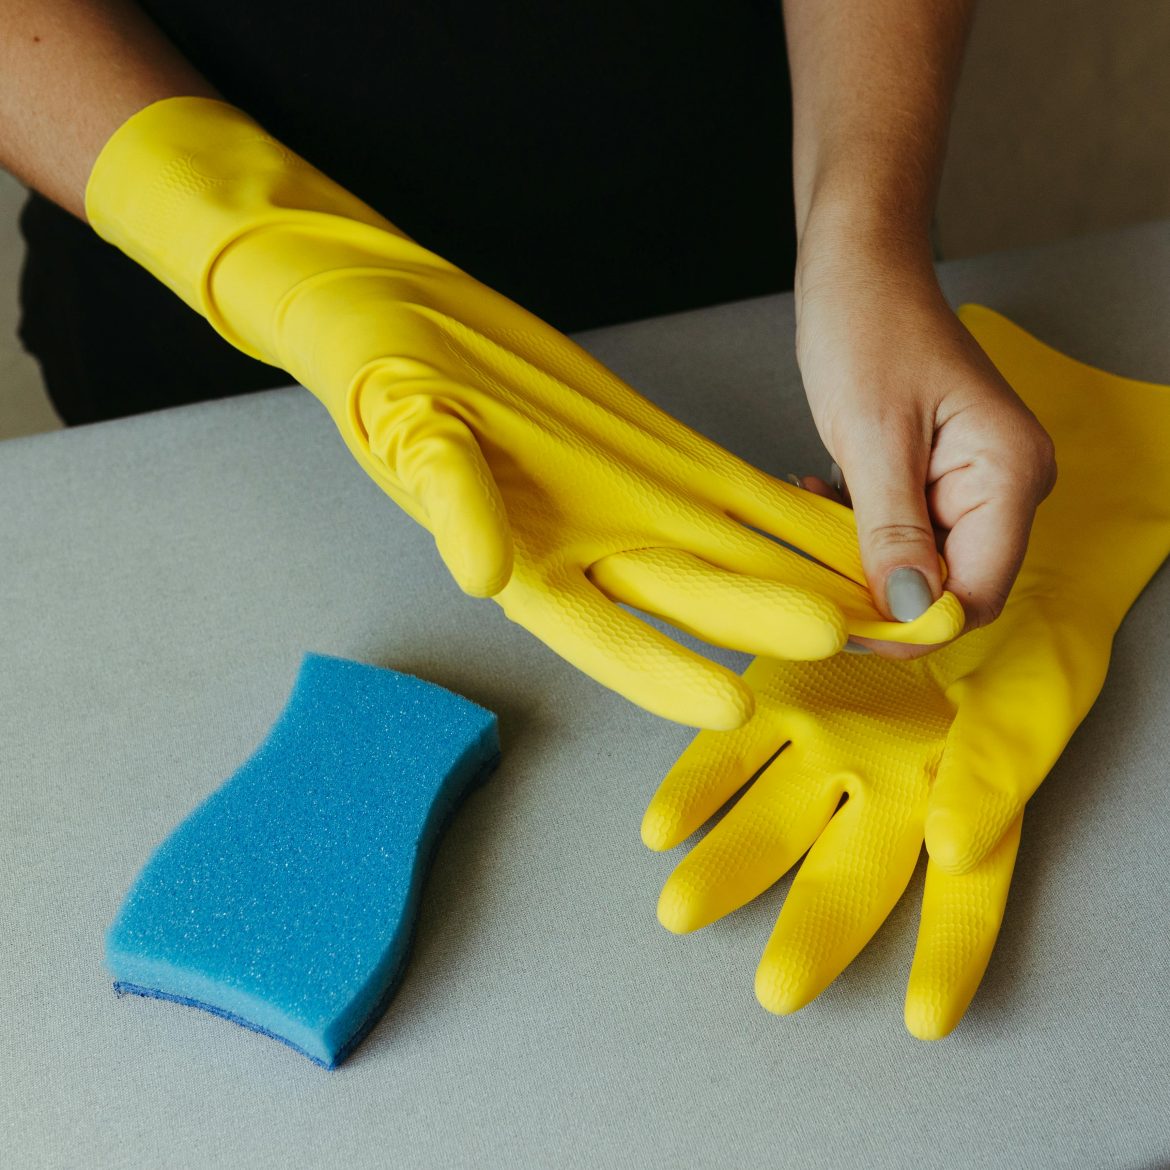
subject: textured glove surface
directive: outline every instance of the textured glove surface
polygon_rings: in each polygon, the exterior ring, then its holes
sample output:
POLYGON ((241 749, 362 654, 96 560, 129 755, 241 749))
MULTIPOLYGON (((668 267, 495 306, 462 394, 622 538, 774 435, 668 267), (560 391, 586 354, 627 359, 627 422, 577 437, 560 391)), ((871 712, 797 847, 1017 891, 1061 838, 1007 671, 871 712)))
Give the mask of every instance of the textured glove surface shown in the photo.
POLYGON ((663 413, 563 335, 423 247, 278 143, 238 109, 208 99, 176 98, 154 104, 132 117, 106 144, 89 180, 86 209, 96 230, 154 273, 241 350, 290 372, 324 402, 356 460, 400 506, 430 531, 451 574, 468 594, 495 597, 506 612, 574 665, 653 712, 704 728, 738 727, 751 713, 752 698, 737 676, 676 643, 614 603, 626 602, 726 648, 801 660, 834 655, 849 634, 923 643, 946 641, 962 627, 961 606, 949 593, 913 624, 884 623, 865 589, 855 530, 847 510, 771 479, 663 413), (806 560, 770 538, 786 541, 822 563, 806 560))
POLYGON ((1170 389, 1113 377, 1061 356, 988 309, 967 306, 960 316, 1054 438, 1060 472, 1056 488, 1040 510, 1022 571, 1000 619, 925 658, 904 663, 849 655, 818 664, 756 659, 744 676, 757 694, 756 716, 737 732, 700 734, 671 770, 646 811, 642 831, 647 846, 664 850, 682 841, 760 772, 722 821, 680 862, 661 893, 658 918, 673 932, 695 930, 741 906, 772 885, 805 854, 756 973, 756 993, 763 1006, 780 1014, 795 1011, 820 993, 864 947, 906 889, 926 839, 930 849, 918 942, 906 997, 905 1024, 916 1037, 938 1038, 955 1027, 979 985, 1000 927, 1020 836, 1023 808, 1100 692, 1115 627, 1170 548, 1170 389), (1138 476, 1109 470, 1142 467, 1138 476))

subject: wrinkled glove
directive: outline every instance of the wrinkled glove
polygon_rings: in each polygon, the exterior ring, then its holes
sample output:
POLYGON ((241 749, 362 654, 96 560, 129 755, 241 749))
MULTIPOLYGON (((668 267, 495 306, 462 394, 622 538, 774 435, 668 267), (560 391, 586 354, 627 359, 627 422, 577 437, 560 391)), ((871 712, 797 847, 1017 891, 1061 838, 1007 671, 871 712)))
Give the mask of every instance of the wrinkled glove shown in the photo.
POLYGON ((852 961, 884 921, 910 881, 925 839, 930 847, 918 940, 905 1005, 906 1027, 919 1038, 941 1038, 957 1024, 979 985, 1000 928, 1020 835, 1023 803, 1042 780, 1098 694, 1105 676, 1112 637, 1125 612, 1170 549, 1170 388, 1116 378, 1061 356, 988 309, 966 307, 961 318, 1054 439, 1060 471, 1056 490, 1040 508, 1022 570, 999 620, 925 658, 903 662, 849 656, 811 665, 756 659, 744 676, 757 694, 757 714, 744 728, 728 733, 701 732, 666 777, 646 812, 641 833, 651 849, 669 849, 696 829, 760 770, 764 769, 725 817, 679 864, 661 892, 658 918, 672 932, 692 931, 743 905, 773 884, 805 854, 756 973, 756 996, 768 1010, 787 1014, 809 1003, 852 961))
POLYGON ((560 333, 418 244, 277 142, 239 110, 205 98, 172 98, 146 107, 116 131, 95 163, 86 192, 87 215, 96 230, 161 279, 241 351, 289 371, 325 404, 355 458, 394 501, 431 532, 446 566, 466 593, 494 597, 508 614, 580 669, 654 713, 704 728, 739 726, 752 712, 751 694, 733 673, 684 648, 614 603, 624 601, 727 648, 782 657, 819 658, 835 654, 849 633, 897 641, 942 642, 962 626, 962 608, 949 593, 914 624, 884 623, 866 591, 852 520, 840 507, 774 481, 664 414, 560 333), (806 561, 767 536, 786 540, 822 563, 806 561))

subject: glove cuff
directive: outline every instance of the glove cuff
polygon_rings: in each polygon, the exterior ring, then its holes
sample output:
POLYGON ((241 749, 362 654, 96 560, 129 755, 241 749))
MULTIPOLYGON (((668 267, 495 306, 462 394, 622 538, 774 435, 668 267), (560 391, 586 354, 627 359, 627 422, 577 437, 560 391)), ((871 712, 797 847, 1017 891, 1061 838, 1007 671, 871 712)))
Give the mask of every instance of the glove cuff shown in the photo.
POLYGON ((251 117, 227 103, 202 97, 175 97, 153 103, 129 118, 108 140, 94 164, 85 193, 85 212, 95 231, 157 277, 241 350, 263 360, 274 360, 263 340, 223 319, 209 285, 216 260, 236 241, 263 228, 330 216, 367 225, 407 240, 399 229, 264 131, 251 117))

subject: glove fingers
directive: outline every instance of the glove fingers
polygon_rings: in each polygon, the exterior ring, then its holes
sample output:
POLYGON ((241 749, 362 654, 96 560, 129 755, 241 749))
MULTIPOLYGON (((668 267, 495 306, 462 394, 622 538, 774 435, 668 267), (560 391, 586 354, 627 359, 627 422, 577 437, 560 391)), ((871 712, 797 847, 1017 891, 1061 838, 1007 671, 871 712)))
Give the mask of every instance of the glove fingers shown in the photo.
POLYGON ((452 404, 436 393, 422 392, 395 397, 369 388, 360 397, 361 414, 371 451, 397 478, 403 490, 421 512, 421 521, 431 531, 441 557, 461 589, 473 596, 493 596, 506 585, 512 570, 512 540, 503 499, 479 444, 452 404))
POLYGON ((730 571, 783 582, 825 597, 842 606, 849 605, 860 614, 872 618, 880 617, 864 584, 856 582, 809 557, 800 550, 753 529, 734 517, 721 516, 714 524, 702 508, 683 508, 676 514, 666 517, 662 530, 663 539, 661 543, 683 549, 701 557, 709 563, 730 571))
POLYGON ((866 614, 846 613, 849 636, 912 645, 935 645, 951 641, 962 632, 966 619, 962 604, 954 594, 946 591, 918 618, 906 623, 876 619, 866 614))
MULTIPOLYGON (((642 841, 651 849, 663 851, 674 847, 698 829, 764 766, 784 741, 777 733, 776 718, 761 704, 752 719, 739 729, 726 732, 701 732, 690 744, 667 773, 646 809, 641 826, 642 841)), ((750 686, 752 665, 744 680, 750 686)))
MULTIPOLYGON (((692 523, 685 529, 669 530, 663 535, 678 542, 679 550, 701 557, 702 562, 733 574, 776 582, 832 605, 843 617, 850 636, 927 646, 948 641, 960 634, 966 619, 961 605, 953 595, 945 592, 923 615, 909 623, 886 621, 875 607, 868 588, 730 519, 727 523, 709 531, 707 526, 692 523)), ((754 651, 792 660, 811 657, 790 652, 754 651)))
POLYGON ((921 811, 909 816, 897 808, 870 805, 865 797, 848 799, 810 850, 796 876, 758 968, 755 983, 756 996, 763 1007, 780 1015, 795 1012, 821 993, 860 952, 887 917, 911 879, 922 845, 921 811))
POLYGON ((789 759, 794 750, 789 746, 754 783, 714 829, 682 861, 665 884, 658 903, 658 917, 663 926, 677 934, 696 930, 741 907, 770 887, 793 866, 830 820, 841 794, 842 785, 789 759))
MULTIPOLYGON (((730 508, 735 519, 787 542, 843 576, 838 590, 809 574, 819 568, 809 564, 802 578, 794 579, 795 570, 786 564, 782 573, 784 579, 818 592, 834 601, 844 611, 850 636, 911 645, 933 645, 950 641, 962 632, 966 618, 961 604, 955 595, 945 592, 921 617, 906 623, 885 620, 871 601, 860 556, 853 512, 832 500, 778 482, 761 473, 753 491, 737 498, 730 508)), ((750 570, 764 576, 773 575, 763 568, 750 570)))
POLYGON ((958 1024, 981 982, 1000 930, 1019 844, 1022 822, 1019 816, 993 851, 972 872, 959 876, 944 873, 934 862, 928 863, 918 940, 908 985, 905 1006, 905 1026, 916 1038, 930 1040, 943 1038, 958 1024))
POLYGON ((851 511, 837 502, 780 482, 753 469, 750 476, 725 480, 728 485, 725 508, 739 521, 798 548, 824 565, 859 584, 867 582, 858 547, 856 526, 851 511))
POLYGON ((610 597, 660 617, 710 643, 755 655, 802 660, 821 659, 835 654, 847 640, 844 622, 836 605, 799 587, 730 571, 708 563, 686 551, 670 548, 652 548, 610 555, 591 567, 589 577, 610 597))
POLYGON ((569 569, 546 579, 533 580, 517 571, 497 598, 510 619, 523 626, 563 658, 589 676, 653 714, 687 725, 725 731, 742 726, 752 715, 755 701, 748 686, 734 673, 684 647, 621 608, 590 583, 581 572, 569 569))

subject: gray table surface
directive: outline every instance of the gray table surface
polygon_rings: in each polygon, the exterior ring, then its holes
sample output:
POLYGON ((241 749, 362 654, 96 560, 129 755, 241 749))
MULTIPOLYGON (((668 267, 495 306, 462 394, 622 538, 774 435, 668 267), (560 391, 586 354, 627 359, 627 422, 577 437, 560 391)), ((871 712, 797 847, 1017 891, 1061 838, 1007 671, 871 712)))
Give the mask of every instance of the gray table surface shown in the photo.
MULTIPOLYGON (((922 875, 862 957, 821 998, 792 1018, 772 1018, 754 1003, 751 979, 784 888, 693 937, 673 938, 655 922, 656 893, 680 855, 651 855, 638 840, 641 810, 690 732, 648 716, 573 671, 488 603, 464 599, 442 570, 427 536, 397 511, 354 465, 316 401, 296 388, 0 444, 0 1166, 15 1167, 747 1166, 1149 1167, 1170 1165, 1170 1021, 1167 946, 1170 573, 1160 574, 1122 628, 1107 689, 1031 807, 1001 943, 967 1019, 950 1039, 927 1046, 904 1033, 900 1012, 914 939, 922 875), (383 1021, 342 1071, 327 1074, 281 1046, 192 1009, 113 995, 102 962, 103 932, 148 851, 251 752, 283 705, 303 651, 310 649, 396 667, 454 688, 500 713, 506 753, 494 779, 470 798, 442 845, 427 889, 412 968, 383 1021)), ((770 472, 821 471, 826 460, 806 413, 792 353, 792 299, 784 295, 590 333, 583 343, 652 398, 770 472)), ((1123 374, 1170 382, 1170 223, 943 267, 948 295, 991 304, 1066 352, 1123 374)))

